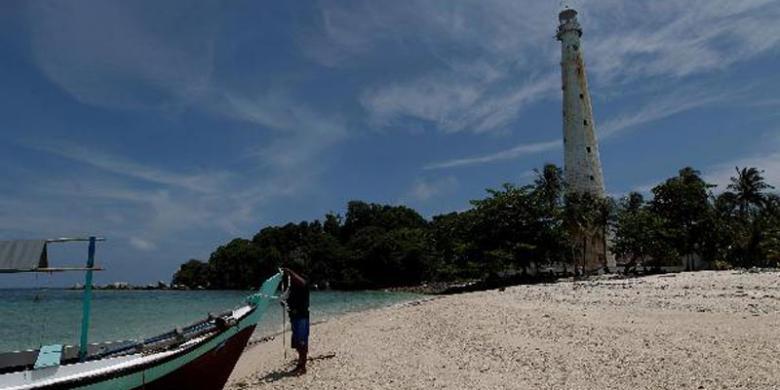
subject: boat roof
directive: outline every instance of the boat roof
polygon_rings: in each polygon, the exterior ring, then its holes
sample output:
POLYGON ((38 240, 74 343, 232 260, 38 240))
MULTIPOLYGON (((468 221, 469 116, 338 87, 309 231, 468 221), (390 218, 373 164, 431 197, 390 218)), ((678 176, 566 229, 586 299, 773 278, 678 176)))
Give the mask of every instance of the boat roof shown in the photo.
POLYGON ((86 270, 99 271, 103 269, 99 267, 59 267, 55 268, 49 267, 47 249, 47 245, 51 243, 105 241, 103 237, 71 238, 61 237, 63 238, 44 239, 0 240, 0 273, 41 272, 88 271, 86 270))
POLYGON ((28 239, 26 240, 14 240, 0 241, 0 271, 11 272, 30 272, 35 270, 48 268, 47 245, 48 241, 44 239, 28 239))

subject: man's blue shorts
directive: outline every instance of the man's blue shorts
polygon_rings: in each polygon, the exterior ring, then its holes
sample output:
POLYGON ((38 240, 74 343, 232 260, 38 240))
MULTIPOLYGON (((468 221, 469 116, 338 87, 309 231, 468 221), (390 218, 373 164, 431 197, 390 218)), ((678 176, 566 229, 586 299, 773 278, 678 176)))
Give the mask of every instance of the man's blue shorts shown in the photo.
POLYGON ((291 319, 292 336, 291 340, 291 344, 293 348, 302 347, 308 347, 309 329, 309 318, 305 317, 301 318, 295 318, 291 319))

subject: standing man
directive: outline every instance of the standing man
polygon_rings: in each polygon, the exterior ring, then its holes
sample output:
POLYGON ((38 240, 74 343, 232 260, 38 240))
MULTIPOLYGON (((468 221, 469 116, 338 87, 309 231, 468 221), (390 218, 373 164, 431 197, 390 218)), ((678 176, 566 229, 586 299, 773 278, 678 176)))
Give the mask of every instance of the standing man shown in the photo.
POLYGON ((287 306, 292 330, 291 347, 297 351, 299 356, 297 366, 292 372, 297 375, 301 375, 306 373, 306 366, 308 350, 309 326, 309 286, 306 280, 297 273, 288 268, 281 268, 285 276, 283 283, 283 289, 289 289, 289 295, 287 299, 287 306))

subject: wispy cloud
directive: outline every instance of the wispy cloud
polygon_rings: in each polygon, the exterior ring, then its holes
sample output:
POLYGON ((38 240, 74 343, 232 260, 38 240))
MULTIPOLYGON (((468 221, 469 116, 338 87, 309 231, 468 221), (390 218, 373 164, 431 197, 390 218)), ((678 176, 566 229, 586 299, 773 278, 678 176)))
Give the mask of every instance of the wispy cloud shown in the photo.
POLYGON ((423 167, 426 169, 439 169, 482 164, 505 160, 515 159, 525 155, 533 154, 557 149, 562 147, 562 142, 559 140, 554 140, 550 141, 519 145, 510 149, 504 150, 494 153, 478 156, 449 160, 430 164, 423 167))
POLYGON ((679 78, 699 73, 724 69, 736 63, 745 61, 777 47, 780 41, 776 34, 780 29, 774 21, 780 14, 778 3, 770 0, 750 0, 737 2, 725 0, 694 0, 683 2, 662 1, 650 3, 636 2, 611 2, 590 3, 582 9, 583 15, 594 28, 588 28, 588 54, 590 71, 602 82, 613 81, 622 83, 641 77, 657 76, 679 78))
POLYGON ((201 193, 213 193, 219 190, 224 182, 232 176, 227 172, 177 173, 131 161, 122 156, 112 155, 95 148, 90 149, 69 142, 37 141, 35 142, 27 142, 28 147, 52 154, 110 172, 162 185, 179 187, 201 193))
POLYGON ((31 47, 35 62, 50 80, 81 102, 99 107, 144 109, 177 108, 200 96, 209 87, 213 64, 215 34, 219 27, 219 19, 210 17, 216 13, 219 3, 206 1, 184 7, 177 3, 159 4, 151 8, 140 2, 128 2, 89 0, 76 3, 49 1, 27 3, 31 47), (117 88, 117 84, 131 85, 131 88, 117 88), (165 16, 176 14, 175 21, 165 16))
MULTIPOLYGON (((401 45, 408 39, 429 42, 434 65, 410 74, 402 70, 367 88, 361 96, 361 102, 377 126, 404 127, 404 119, 423 120, 446 132, 465 131, 481 132, 506 129, 506 125, 517 119, 525 105, 554 97, 558 82, 557 72, 538 76, 539 69, 557 69, 557 45, 551 38, 557 7, 556 3, 497 1, 480 2, 479 6, 463 1, 436 3, 420 1, 394 5, 322 3, 323 36, 305 41, 304 48, 314 58, 329 66, 350 67, 355 61, 382 56, 381 50, 401 45), (444 59, 437 54, 448 45, 459 48, 444 59)), ((585 47, 591 73, 600 88, 619 87, 642 78, 683 79, 690 76, 723 69, 776 49, 780 44, 780 27, 774 22, 780 15, 779 4, 768 0, 753 0, 738 2, 717 0, 684 2, 662 1, 652 3, 613 1, 582 4, 582 19, 586 26, 585 47)))
POLYGON ((768 99, 764 100, 760 100, 754 103, 757 105, 763 106, 780 107, 780 99, 768 99))
MULTIPOLYGON (((555 3, 498 1, 475 3, 464 1, 441 3, 418 1, 395 4, 321 2, 318 28, 322 34, 300 33, 297 40, 304 54, 327 67, 348 68, 363 60, 375 61, 398 51, 429 65, 410 69, 399 68, 377 81, 367 83, 356 98, 368 114, 371 126, 408 128, 408 120, 422 120, 445 132, 477 132, 508 131, 529 104, 558 97, 557 44, 551 39, 557 8, 555 3), (425 50, 407 52, 407 40, 416 40, 425 50)), ((30 6, 32 40, 37 62, 50 79, 81 101, 90 104, 121 107, 166 106, 196 103, 225 115, 289 133, 272 137, 273 141, 253 149, 268 162, 284 166, 306 160, 345 137, 345 122, 335 114, 325 114, 284 92, 260 95, 216 82, 214 78, 213 56, 219 29, 218 18, 210 17, 219 6, 209 2, 187 10, 189 17, 177 22, 186 34, 155 34, 157 24, 167 21, 146 15, 157 11, 130 4, 95 1, 89 9, 50 2, 30 6), (139 84, 137 89, 117 91, 115 81, 139 84), (101 27, 106 34, 95 40, 95 26, 101 27)), ((678 78, 724 68, 770 51, 780 44, 779 6, 769 0, 715 1, 634 3, 611 1, 582 4, 582 18, 586 25, 586 48, 589 68, 599 88, 608 89, 610 85, 622 86, 640 77, 678 78)), ((673 105, 670 98, 643 110, 613 118, 600 127, 601 137, 707 103, 709 91, 702 87, 703 98, 673 105)), ((542 142, 543 147, 524 145, 486 155, 429 164, 429 168, 467 165, 502 160, 549 149, 551 142, 542 142)))
POLYGON ((600 139, 610 139, 620 133, 660 120, 672 117, 685 112, 705 107, 712 107, 736 97, 741 89, 727 92, 717 92, 703 88, 689 87, 681 91, 677 90, 662 96, 651 96, 643 102, 641 107, 633 112, 621 114, 606 121, 597 129, 600 139))
POLYGON ((51 141, 34 145, 33 149, 63 158, 72 163, 82 164, 71 167, 74 172, 83 172, 79 175, 36 175, 16 187, 27 194, 26 199, 5 198, 6 202, 23 203, 3 208, 6 212, 0 220, 7 221, 12 225, 0 224, 0 231, 16 231, 25 227, 32 232, 53 228, 52 234, 56 234, 58 229, 65 231, 82 228, 86 231, 100 230, 126 239, 131 247, 144 251, 155 249, 158 240, 200 230, 220 231, 224 234, 236 235, 251 232, 262 217, 262 207, 275 199, 302 191, 315 183, 314 178, 304 173, 289 174, 285 170, 252 176, 257 170, 249 169, 236 173, 227 171, 191 172, 176 172, 131 160, 126 157, 103 152, 97 154, 92 147, 90 153, 70 143, 62 141, 51 141), (62 221, 58 224, 44 223, 47 219, 62 221))
MULTIPOLYGON (((731 181, 731 178, 737 175, 736 168, 754 167, 763 171, 762 175, 765 179, 767 183, 780 189, 780 152, 776 152, 780 147, 780 137, 774 136, 760 137, 758 144, 761 149, 766 150, 751 153, 712 165, 708 166, 701 170, 702 176, 706 182, 717 185, 714 189, 716 193, 724 191, 731 181)), ((651 195, 651 190, 668 178, 660 176, 655 179, 633 186, 632 191, 640 192, 646 195, 651 195)), ((674 176, 678 172, 669 172, 668 177, 674 176)))
MULTIPOLYGON (((248 69, 242 73, 242 82, 227 82, 232 77, 216 66, 216 51, 221 39, 220 32, 224 7, 220 2, 208 0, 183 7, 178 3, 150 6, 144 2, 134 3, 89 0, 76 4, 44 1, 28 5, 32 50, 36 64, 49 79, 83 104, 114 109, 135 110, 180 111, 191 108, 254 124, 259 132, 268 132, 265 142, 259 145, 247 145, 248 152, 256 157, 259 164, 272 164, 284 169, 310 161, 326 148, 345 138, 346 125, 337 114, 327 114, 293 93, 294 82, 270 81, 268 75, 248 69)), ((153 170, 145 171, 129 165, 127 161, 113 161, 100 156, 83 153, 82 162, 126 173, 132 173, 140 178, 166 184, 174 184, 198 190, 198 186, 220 184, 203 182, 207 180, 223 180, 211 172, 204 175, 166 177, 153 170)), ((68 150, 48 150, 53 153, 75 155, 68 150)))
POLYGON ((413 201, 417 203, 425 202, 445 196, 457 189, 458 181, 454 176, 448 176, 446 177, 432 179, 420 178, 416 179, 411 187, 401 199, 405 201, 413 201))
POLYGON ((408 41, 419 41, 435 55, 444 51, 445 47, 458 47, 465 53, 477 54, 476 56, 513 53, 516 58, 522 49, 550 37, 549 20, 555 20, 556 9, 554 4, 534 1, 522 2, 499 0, 487 0, 477 3, 466 1, 432 2, 428 1, 412 1, 401 4, 361 1, 348 3, 327 1, 320 3, 321 32, 315 36, 307 35, 300 43, 306 54, 323 65, 335 67, 351 67, 354 60, 369 58, 377 51, 406 47, 408 41))
POLYGON ((226 110, 231 116, 279 131, 278 135, 265 145, 253 148, 251 153, 260 158, 261 162, 274 165, 280 168, 288 169, 300 166, 309 162, 325 149, 344 139, 347 135, 347 123, 337 114, 322 113, 314 110, 304 103, 295 101, 285 92, 277 92, 273 95, 265 95, 250 97, 230 93, 226 95, 226 102, 229 106, 226 110))
POLYGON ((555 7, 538 2, 516 3, 503 1, 434 3, 421 1, 398 4, 359 3, 348 6, 327 2, 322 5, 323 36, 303 42, 303 47, 315 59, 328 66, 345 67, 363 58, 381 58, 393 48, 406 52, 403 42, 407 40, 419 41, 425 50, 408 53, 410 61, 418 60, 433 65, 410 70, 401 67, 380 82, 369 84, 360 95, 360 102, 367 111, 374 125, 380 127, 404 126, 405 120, 413 119, 425 121, 446 132, 485 132, 503 129, 526 105, 551 96, 556 89, 557 72, 539 74, 539 64, 549 62, 555 49, 553 45, 538 52, 541 42, 548 42, 550 35, 549 20, 555 20, 555 7))
POLYGON ((142 239, 137 237, 131 237, 129 243, 134 247, 142 251, 149 251, 153 250, 157 248, 157 245, 147 240, 142 239))
POLYGON ((717 185, 717 191, 724 191, 730 182, 730 178, 737 175, 735 168, 755 167, 764 171, 762 175, 770 185, 780 188, 780 152, 770 152, 750 155, 710 167, 703 173, 707 181, 717 185))
MULTIPOLYGON (((621 133, 635 129, 647 124, 695 109, 716 105, 735 96, 738 92, 705 94, 694 89, 687 89, 683 91, 677 91, 665 96, 655 96, 644 102, 640 108, 632 112, 623 114, 605 121, 603 125, 597 125, 597 135, 601 141, 607 140, 616 136, 621 133)), ((429 164, 423 168, 427 169, 437 169, 476 165, 515 159, 528 155, 542 153, 561 148, 563 142, 559 139, 527 144, 521 144, 512 148, 482 155, 448 160, 429 164)))
MULTIPOLYGON (((289 80, 277 81, 279 74, 269 75, 242 64, 227 64, 231 74, 220 68, 230 56, 231 45, 221 45, 223 22, 228 19, 224 3, 208 0, 182 8, 179 2, 161 5, 88 0, 77 5, 46 1, 27 5, 30 33, 30 46, 35 64, 52 83, 81 103, 111 110, 171 112, 180 113, 190 110, 220 116, 232 132, 252 131, 263 135, 229 152, 231 163, 212 164, 218 168, 177 170, 160 163, 142 162, 136 150, 126 154, 107 152, 98 145, 82 146, 57 140, 28 142, 27 147, 80 164, 74 170, 88 175, 38 178, 46 185, 30 185, 27 190, 35 201, 68 203, 87 198, 97 211, 93 213, 80 206, 56 214, 66 221, 81 215, 82 224, 121 235, 132 249, 146 251, 155 248, 160 240, 208 231, 214 236, 248 234, 262 223, 268 204, 277 198, 299 194, 314 186, 326 166, 319 159, 323 152, 347 137, 347 122, 337 113, 328 113, 295 93, 295 83, 289 80), (230 82, 234 68, 240 75, 240 82, 230 82)), ((42 219, 29 215, 8 215, 7 221, 24 220, 31 230, 40 230, 42 219)), ((32 202, 24 208, 36 210, 32 202)), ((0 224, 0 229, 14 229, 0 224)), ((54 212, 48 208, 40 214, 54 212)))
MULTIPOLYGON (((229 235, 248 234, 266 222, 265 216, 286 207, 273 202, 310 194, 330 167, 327 160, 338 145, 354 139, 359 147, 376 147, 395 130, 413 128, 429 133, 424 140, 443 146, 468 132, 501 142, 511 139, 519 144, 498 144, 496 152, 442 158, 445 147, 426 150, 431 160, 418 180, 388 196, 413 203, 443 204, 477 183, 477 179, 434 175, 434 170, 483 164, 560 150, 561 140, 532 137, 536 133, 559 134, 559 45, 553 38, 559 2, 500 0, 472 0, 383 2, 322 0, 311 7, 278 3, 273 13, 265 6, 207 0, 188 4, 86 0, 77 4, 43 0, 21 4, 24 28, 19 28, 18 50, 2 51, 31 62, 40 74, 9 69, 9 77, 26 77, 35 88, 31 102, 52 103, 39 118, 8 119, 4 124, 34 130, 10 134, 6 140, 34 138, 29 150, 12 146, 6 161, 31 169, 23 174, 6 167, 0 187, 0 231, 3 235, 21 232, 62 234, 98 231, 121 237, 130 256, 167 250, 161 241, 179 238, 181 245, 201 245, 204 251, 229 235), (173 150, 165 158, 150 159, 135 145, 119 150, 102 145, 94 127, 121 122, 125 138, 135 140, 168 131, 184 134, 190 124, 198 136, 180 140, 186 153, 173 150), (183 165, 187 152, 204 157, 209 169, 183 165), (271 15, 280 20, 260 24, 255 18, 271 15), (60 142, 62 138, 75 139, 79 144, 60 142), (70 125, 84 130, 68 134, 70 125)), ((647 2, 617 0, 583 1, 575 3, 585 27, 584 48, 597 111, 597 128, 603 141, 682 113, 718 107, 729 98, 752 110, 770 111, 776 104, 771 92, 742 91, 736 98, 728 83, 760 83, 756 75, 727 73, 740 64, 776 54, 780 45, 780 3, 775 0, 663 0, 647 2)), ((756 163, 775 181, 775 152, 765 151, 711 169, 718 181, 738 164, 756 163)), ((404 139, 391 145, 406 153, 404 139)))
POLYGON ((49 229, 58 234, 75 229, 98 230, 122 239, 131 250, 148 251, 160 247, 160 240, 207 235, 211 241, 221 237, 250 234, 263 222, 270 203, 281 197, 300 195, 315 185, 326 164, 313 164, 324 151, 345 138, 347 125, 338 114, 327 114, 293 93, 294 85, 279 81, 273 88, 257 87, 272 76, 250 69, 241 69, 241 83, 228 83, 217 58, 225 5, 209 0, 182 8, 180 3, 152 7, 145 3, 90 1, 73 5, 49 2, 29 3, 30 46, 35 64, 51 82, 80 103, 115 111, 161 113, 185 113, 189 110, 221 118, 228 139, 240 131, 252 131, 264 136, 244 137, 255 141, 224 151, 230 161, 215 162, 212 169, 176 169, 163 162, 153 163, 140 158, 138 150, 116 153, 93 143, 87 147, 52 138, 42 143, 38 138, 25 144, 30 148, 62 159, 80 174, 36 175, 23 186, 27 199, 4 199, 18 204, 4 210, 0 228, 3 232, 28 231, 38 234, 49 229))

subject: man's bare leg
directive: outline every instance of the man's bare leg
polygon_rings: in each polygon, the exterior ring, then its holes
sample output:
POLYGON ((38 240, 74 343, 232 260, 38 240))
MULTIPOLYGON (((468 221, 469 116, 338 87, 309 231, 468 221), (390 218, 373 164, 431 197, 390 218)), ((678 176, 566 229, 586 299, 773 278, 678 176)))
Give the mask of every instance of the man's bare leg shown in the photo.
POLYGON ((306 366, 308 351, 308 346, 300 346, 295 348, 297 349, 299 356, 297 365, 293 372, 300 375, 306 373, 306 366))

